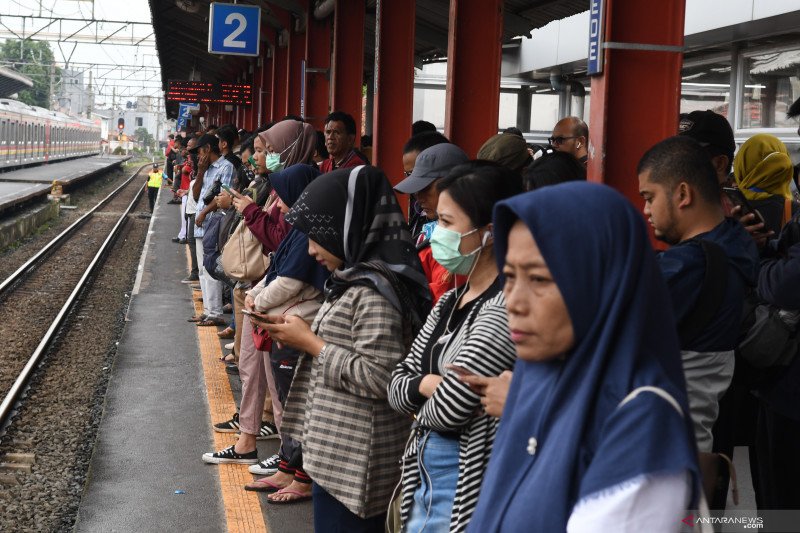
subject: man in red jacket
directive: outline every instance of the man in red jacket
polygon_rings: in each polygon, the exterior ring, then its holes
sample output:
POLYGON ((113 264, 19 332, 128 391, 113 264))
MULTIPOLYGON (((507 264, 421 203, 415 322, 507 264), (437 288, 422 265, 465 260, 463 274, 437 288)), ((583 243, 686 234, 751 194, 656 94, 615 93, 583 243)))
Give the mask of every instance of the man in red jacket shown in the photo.
POLYGON ((339 168, 349 168, 369 164, 368 158, 354 149, 356 133, 355 121, 351 115, 340 111, 334 111, 326 117, 324 129, 325 142, 329 157, 321 164, 320 169, 323 174, 339 168))

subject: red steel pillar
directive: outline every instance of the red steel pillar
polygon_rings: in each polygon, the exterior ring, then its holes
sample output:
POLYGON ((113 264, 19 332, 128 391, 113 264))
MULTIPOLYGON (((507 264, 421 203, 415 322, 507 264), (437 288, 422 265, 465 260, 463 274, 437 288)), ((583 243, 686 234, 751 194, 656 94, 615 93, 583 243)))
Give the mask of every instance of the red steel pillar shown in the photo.
POLYGON ((301 116, 301 95, 302 63, 306 55, 306 35, 307 31, 301 21, 302 32, 296 32, 296 19, 291 15, 290 20, 288 49, 287 94, 287 113, 301 116))
POLYGON ((450 0, 445 125, 445 135, 464 150, 473 159, 484 142, 498 131, 503 17, 503 0, 450 0))
MULTIPOLYGON (((364 48, 365 12, 365 0, 336 0, 334 23, 333 56, 331 82, 333 87, 332 106, 334 110, 343 111, 353 116, 356 124, 356 145, 359 144, 362 120, 362 91, 364 48)), ((408 45, 413 46, 413 42, 408 45)))
POLYGON ((265 42, 261 57, 262 65, 261 76, 259 80, 259 89, 257 95, 258 99, 255 103, 258 107, 256 122, 256 126, 266 125, 271 120, 272 84, 273 69, 274 47, 265 42))
POLYGON ((272 92, 270 120, 275 121, 282 119, 287 113, 287 81, 288 49, 287 44, 285 41, 285 34, 281 35, 282 31, 276 31, 272 62, 272 92))
POLYGON ((646 150, 659 141, 676 133, 680 106, 682 54, 684 31, 685 0, 665 0, 658 2, 641 2, 637 0, 605 0, 605 32, 604 65, 602 74, 592 78, 591 89, 588 175, 590 180, 608 184, 621 192, 638 207, 642 208, 643 202, 638 193, 637 163, 646 150))
POLYGON ((306 57, 304 118, 318 130, 322 130, 324 126, 323 121, 330 111, 330 86, 329 77, 331 62, 331 38, 333 17, 328 17, 323 20, 316 19, 313 14, 314 8, 314 0, 309 0, 306 34, 306 57))
MULTIPOLYGON (((394 0, 377 0, 377 44, 375 64, 375 85, 373 109, 373 164, 383 169, 393 185, 403 180, 402 147, 410 136, 413 117, 414 68, 415 2, 398 2, 394 0)), ((408 200, 404 194, 401 199, 405 204, 408 200)))

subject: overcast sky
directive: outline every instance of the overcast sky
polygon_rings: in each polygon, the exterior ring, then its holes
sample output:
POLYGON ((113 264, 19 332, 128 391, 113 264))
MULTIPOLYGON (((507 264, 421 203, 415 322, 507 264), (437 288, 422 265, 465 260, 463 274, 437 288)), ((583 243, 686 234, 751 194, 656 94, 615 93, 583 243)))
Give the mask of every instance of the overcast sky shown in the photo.
MULTIPOLYGON (((92 12, 92 2, 87 0, 0 0, 0 20, 4 25, 18 33, 22 28, 22 19, 2 16, 7 15, 39 15, 40 9, 43 17, 56 16, 89 20, 92 12)), ((155 46, 128 46, 105 43, 101 45, 78 43, 70 61, 159 67, 155 46)), ((150 8, 147 0, 94 0, 95 19, 131 22, 146 22, 148 25, 131 25, 115 35, 133 37, 138 40, 152 33, 150 8)), ((98 96, 96 103, 111 102, 111 84, 117 85, 117 94, 131 94, 164 96, 159 85, 161 78, 159 72, 145 71, 118 70, 107 75, 108 78, 122 78, 129 76, 126 80, 107 80, 102 92, 110 96, 98 96)), ((64 56, 68 57, 73 48, 72 43, 61 43, 60 48, 56 42, 50 42, 58 65, 63 66, 64 56)), ((62 22, 62 32, 65 36, 80 29, 83 23, 77 22, 62 22)), ((101 36, 110 34, 120 28, 119 24, 99 25, 98 30, 101 36)), ((34 21, 33 31, 28 20, 25 33, 29 34, 45 25, 48 21, 34 21)), ((94 70, 94 78, 109 71, 111 67, 99 67, 94 70)), ((57 23, 42 31, 42 33, 57 32, 57 23)), ((117 104, 124 104, 125 98, 119 98, 117 104)), ((101 80, 95 87, 100 90, 101 80)), ((7 31, 1 27, 0 31, 7 31)))

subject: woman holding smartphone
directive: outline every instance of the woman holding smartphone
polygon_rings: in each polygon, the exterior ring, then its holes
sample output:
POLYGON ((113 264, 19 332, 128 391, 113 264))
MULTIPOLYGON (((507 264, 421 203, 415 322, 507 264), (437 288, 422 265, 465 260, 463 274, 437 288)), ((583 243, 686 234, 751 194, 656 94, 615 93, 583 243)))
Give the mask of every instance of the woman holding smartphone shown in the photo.
POLYGON ((394 193, 385 175, 378 168, 363 166, 333 171, 313 181, 285 217, 290 224, 309 237, 308 253, 333 273, 325 288, 325 300, 312 326, 292 316, 270 316, 264 326, 275 341, 303 351, 284 411, 282 432, 302 443, 304 468, 314 482, 313 489, 315 531, 383 532, 387 507, 399 475, 398 463, 411 420, 393 411, 387 401, 387 387, 392 370, 405 354, 429 307, 430 293, 409 232, 394 193))
POLYGON ((416 421, 403 458, 401 518, 406 532, 464 531, 476 504, 479 488, 490 455, 498 420, 481 411, 481 397, 459 378, 464 375, 497 376, 513 367, 515 356, 514 346, 510 337, 499 276, 494 256, 491 216, 495 203, 522 191, 519 176, 500 166, 472 163, 456 167, 436 184, 440 194, 437 208, 439 222, 431 237, 433 258, 453 274, 468 276, 464 287, 446 292, 434 308, 404 361, 395 368, 389 386, 389 401, 397 412, 416 416, 416 421))

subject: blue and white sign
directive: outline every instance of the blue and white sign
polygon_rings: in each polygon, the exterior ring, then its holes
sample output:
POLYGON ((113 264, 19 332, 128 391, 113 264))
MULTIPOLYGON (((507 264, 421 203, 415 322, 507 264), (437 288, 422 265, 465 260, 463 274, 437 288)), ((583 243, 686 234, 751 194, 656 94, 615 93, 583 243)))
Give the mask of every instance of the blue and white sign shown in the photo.
POLYGON ((210 3, 208 53, 231 55, 259 56, 260 26, 261 10, 259 6, 243 5, 223 3, 210 3))
POLYGON ((588 75, 594 75, 602 73, 603 69, 603 54, 604 20, 605 3, 604 0, 590 0, 589 41, 587 71, 588 75))
POLYGON ((177 120, 176 127, 177 131, 183 131, 191 117, 192 111, 199 111, 199 105, 195 103, 189 103, 183 102, 179 104, 178 118, 177 120))

